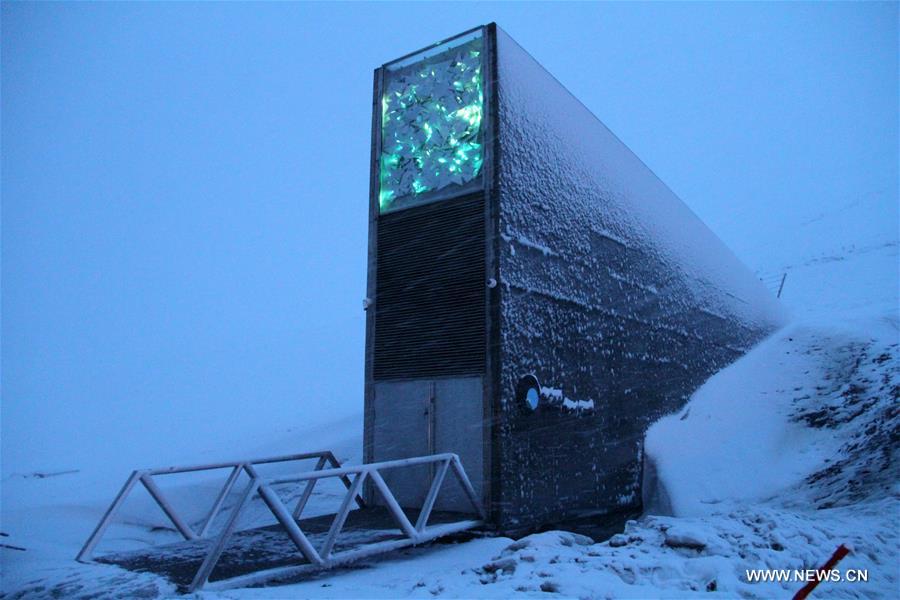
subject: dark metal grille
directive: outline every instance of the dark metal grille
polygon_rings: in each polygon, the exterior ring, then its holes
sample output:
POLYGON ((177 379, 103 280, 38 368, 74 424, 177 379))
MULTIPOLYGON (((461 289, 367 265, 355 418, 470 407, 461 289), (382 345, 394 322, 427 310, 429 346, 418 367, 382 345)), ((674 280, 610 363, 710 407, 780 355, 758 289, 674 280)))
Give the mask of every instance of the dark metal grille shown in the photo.
POLYGON ((485 218, 483 193, 434 203, 380 216, 378 224, 374 344, 374 379, 389 379, 484 373, 485 363, 485 218))

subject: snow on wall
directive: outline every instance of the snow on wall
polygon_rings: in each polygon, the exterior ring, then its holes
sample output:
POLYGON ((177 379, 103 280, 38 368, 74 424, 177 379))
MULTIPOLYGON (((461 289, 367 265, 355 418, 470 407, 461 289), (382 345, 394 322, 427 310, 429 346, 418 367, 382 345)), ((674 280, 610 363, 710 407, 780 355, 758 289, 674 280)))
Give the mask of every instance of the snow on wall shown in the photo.
POLYGON ((603 238, 632 250, 645 250, 683 283, 696 306, 765 329, 782 321, 775 299, 757 279, 670 189, 587 109, 502 30, 498 30, 498 63, 500 87, 501 188, 505 197, 515 196, 516 203, 504 203, 502 231, 507 236, 541 249, 557 248, 572 257, 589 255, 595 243, 592 238, 603 238))
POLYGON ((595 404, 593 399, 585 399, 577 400, 569 398, 565 396, 562 389, 542 386, 540 390, 540 395, 545 398, 550 402, 569 410, 594 410, 595 404))
POLYGON ((678 409, 709 376, 739 357, 782 322, 779 308, 769 292, 664 184, 597 119, 511 38, 497 29, 497 111, 499 211, 498 246, 501 327, 500 386, 501 404, 499 477, 501 525, 508 528, 524 527, 598 508, 610 510, 637 502, 640 470, 639 454, 645 428, 660 416, 678 409), (534 412, 520 410, 513 394, 519 379, 527 373, 572 399, 591 399, 591 410, 570 410, 581 405, 549 402, 534 412))

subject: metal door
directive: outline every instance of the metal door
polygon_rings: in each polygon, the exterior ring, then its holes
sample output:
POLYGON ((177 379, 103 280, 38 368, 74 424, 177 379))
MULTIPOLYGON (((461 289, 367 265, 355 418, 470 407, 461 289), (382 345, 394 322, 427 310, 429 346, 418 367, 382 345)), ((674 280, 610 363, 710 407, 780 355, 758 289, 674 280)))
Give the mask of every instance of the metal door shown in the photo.
MULTIPOLYGON (((373 461, 384 461, 447 452, 457 453, 479 498, 483 496, 483 433, 483 390, 481 376, 444 379, 376 382, 374 396, 373 461)), ((417 508, 422 505, 433 475, 431 466, 424 466, 384 472, 385 480, 400 504, 406 508, 417 508)), ((454 477, 448 475, 436 506, 440 510, 471 512, 471 507, 454 477)))

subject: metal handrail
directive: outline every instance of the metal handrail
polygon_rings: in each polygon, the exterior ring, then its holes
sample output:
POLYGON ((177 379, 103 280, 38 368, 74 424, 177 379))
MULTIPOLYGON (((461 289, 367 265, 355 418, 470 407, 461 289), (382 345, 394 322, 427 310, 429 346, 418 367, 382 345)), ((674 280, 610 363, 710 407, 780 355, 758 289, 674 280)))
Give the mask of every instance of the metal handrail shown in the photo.
MULTIPOLYGON (((187 540, 205 537, 242 471, 252 479, 257 476, 253 467, 259 465, 306 460, 314 458, 319 458, 314 470, 320 470, 327 463, 338 469, 341 465, 330 450, 271 457, 184 466, 178 466, 137 470, 133 471, 76 557, 76 561, 85 562, 90 560, 94 550, 117 512, 136 485, 140 483, 144 486, 182 536, 187 540), (216 470, 230 467, 232 471, 216 498, 198 533, 183 521, 156 485, 153 476, 216 470)), ((299 518, 312 492, 315 482, 313 481, 307 485, 294 512, 295 518, 299 518)), ((361 508, 365 506, 362 497, 357 494, 356 501, 361 508)), ((341 480, 349 489, 351 482, 345 475, 341 480)))
POLYGON ((293 483, 308 480, 349 475, 371 470, 372 465, 377 464, 377 470, 381 471, 391 469, 439 462, 451 459, 458 455, 451 453, 438 454, 359 465, 335 468, 318 471, 311 471, 288 477, 271 480, 271 484, 278 484, 293 483))
POLYGON ((75 560, 88 561, 115 514, 138 482, 142 484, 185 539, 192 540, 205 537, 242 471, 248 475, 250 480, 188 588, 188 592, 196 591, 204 586, 236 528, 239 517, 254 496, 258 495, 284 529, 307 563, 239 577, 223 582, 216 582, 217 586, 240 583, 258 583, 270 578, 343 564, 362 557, 428 541, 441 536, 479 526, 485 518, 485 513, 457 455, 448 453, 346 467, 342 467, 330 451, 318 452, 255 460, 134 471, 126 482, 75 560), (198 533, 183 521, 153 481, 152 476, 228 468, 232 470, 198 533), (371 479, 403 536, 400 540, 381 541, 338 553, 332 552, 354 502, 361 508, 366 507, 359 493, 366 478, 371 479), (314 547, 297 522, 318 480, 335 477, 340 479, 348 489, 319 550, 314 547), (424 464, 436 464, 435 473, 415 524, 411 523, 381 475, 380 471, 424 464), (427 525, 446 475, 452 470, 479 519, 432 526, 427 525), (290 477, 276 478, 261 478, 255 465, 301 460, 319 458, 313 470, 290 477), (290 511, 274 491, 273 486, 305 481, 307 485, 294 510, 290 511), (333 468, 323 469, 328 463, 333 468))

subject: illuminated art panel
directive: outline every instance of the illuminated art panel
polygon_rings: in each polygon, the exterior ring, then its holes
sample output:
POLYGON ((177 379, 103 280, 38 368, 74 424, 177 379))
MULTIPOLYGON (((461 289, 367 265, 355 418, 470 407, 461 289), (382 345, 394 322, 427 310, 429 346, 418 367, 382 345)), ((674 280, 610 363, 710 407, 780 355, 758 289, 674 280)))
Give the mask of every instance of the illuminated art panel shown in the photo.
POLYGON ((382 102, 381 149, 379 160, 379 201, 380 213, 419 204, 433 198, 441 191, 452 193, 480 185, 480 176, 484 158, 483 149, 483 38, 480 30, 384 67, 382 102))

